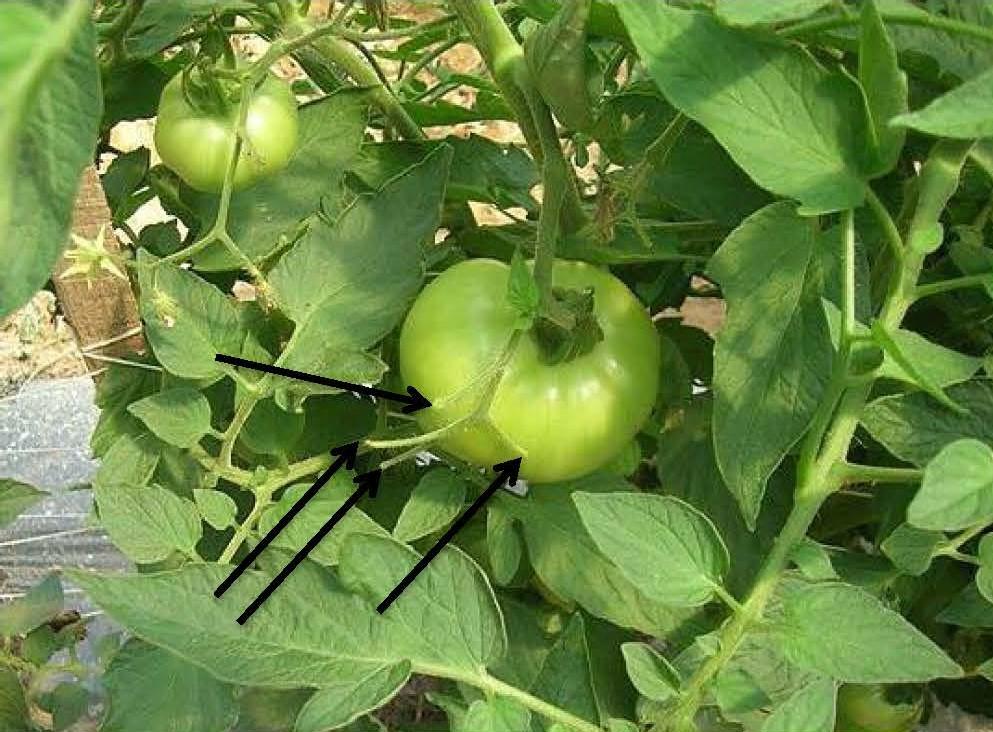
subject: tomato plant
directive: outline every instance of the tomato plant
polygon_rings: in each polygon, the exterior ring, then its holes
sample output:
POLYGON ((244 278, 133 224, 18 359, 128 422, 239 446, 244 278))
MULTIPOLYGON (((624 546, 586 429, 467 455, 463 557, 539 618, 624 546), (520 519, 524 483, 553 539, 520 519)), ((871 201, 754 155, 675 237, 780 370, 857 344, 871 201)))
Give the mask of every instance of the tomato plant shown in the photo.
MULTIPOLYGON (((41 287, 90 282, 102 308, 113 277, 138 304, 144 351, 104 353, 133 334, 110 332, 86 353, 99 369, 90 495, 96 525, 135 570, 94 573, 67 566, 0 610, 0 730, 123 732, 663 732, 845 732, 911 729, 950 705, 993 718, 993 122, 993 17, 987 4, 958 0, 712 0, 439 0, 426 3, 210 0, 0 2, 0 254, 0 313, 8 314, 41 287), (75 202, 81 173, 101 186, 110 211, 97 238, 72 223, 95 209, 92 190, 75 202)), ((13 468, 0 478, 0 525, 46 496, 13 468)))
MULTIPOLYGON (((238 123, 239 105, 223 98, 222 92, 213 102, 218 108, 199 108, 190 100, 191 92, 184 88, 184 75, 178 74, 164 87, 158 108, 155 132, 155 147, 163 162, 174 171, 188 184, 197 190, 217 193, 221 191, 238 123)), ((232 182, 235 189, 244 188, 258 180, 272 175, 286 166, 296 147, 298 134, 296 103, 289 85, 268 75, 258 88, 247 92, 252 95, 247 105, 244 132, 232 182)))

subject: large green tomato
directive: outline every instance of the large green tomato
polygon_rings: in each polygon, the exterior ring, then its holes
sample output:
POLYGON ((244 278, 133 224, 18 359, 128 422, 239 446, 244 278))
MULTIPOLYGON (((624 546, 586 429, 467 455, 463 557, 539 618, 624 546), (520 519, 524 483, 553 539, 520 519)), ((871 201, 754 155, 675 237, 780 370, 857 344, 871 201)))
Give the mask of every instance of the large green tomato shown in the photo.
MULTIPOLYGON (((552 278, 556 287, 594 290, 595 313, 604 337, 591 351, 570 361, 553 364, 546 362, 536 341, 527 333, 521 338, 497 388, 489 412, 493 424, 527 453, 521 469, 522 477, 535 482, 550 482, 582 476, 609 462, 636 434, 655 404, 660 368, 659 338, 645 310, 628 288, 610 273, 585 263, 556 261, 552 278)), ((511 338, 518 316, 506 300, 509 266, 492 259, 475 259, 452 266, 425 288, 412 307, 400 335, 399 358, 402 376, 436 405, 416 413, 424 429, 433 430, 470 414, 479 400, 479 391, 462 389, 492 366, 511 338)), ((471 463, 488 466, 516 456, 490 425, 465 426, 445 435, 440 447, 471 463)))
MULTIPOLYGON (((160 100, 154 138, 156 148, 164 164, 175 172, 190 186, 204 192, 219 192, 223 184, 231 142, 237 125, 237 104, 230 104, 224 113, 211 113, 193 105, 184 92, 182 74, 178 74, 164 87, 160 100)), ((234 188, 243 188, 284 168, 295 150, 298 136, 298 117, 296 101, 288 84, 270 75, 255 91, 249 104, 246 121, 246 138, 243 142, 233 181, 234 188)))
POLYGON ((836 727, 836 732, 910 732, 917 727, 924 710, 924 697, 921 687, 913 686, 854 685, 846 684, 839 688, 836 727))

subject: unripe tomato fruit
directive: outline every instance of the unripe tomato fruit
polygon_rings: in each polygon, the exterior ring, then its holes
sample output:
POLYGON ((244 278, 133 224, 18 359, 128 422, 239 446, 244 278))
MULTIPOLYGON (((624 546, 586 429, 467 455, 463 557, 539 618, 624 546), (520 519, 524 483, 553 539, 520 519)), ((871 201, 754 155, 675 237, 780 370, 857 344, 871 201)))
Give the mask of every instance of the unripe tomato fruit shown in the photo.
POLYGON ((910 732, 915 729, 922 716, 924 709, 924 698, 920 687, 846 684, 839 688, 835 732, 910 732))
MULTIPOLYGON (((655 403, 660 369, 660 343, 653 325, 641 304, 622 282, 608 272, 584 263, 555 261, 552 280, 556 287, 594 290, 595 313, 604 337, 591 351, 572 360, 554 364, 544 361, 539 345, 530 334, 523 334, 496 391, 489 411, 492 422, 526 452, 520 475, 533 482, 552 482, 581 476, 606 464, 636 435, 655 403)), ((416 412, 424 430, 433 430, 472 413, 479 399, 478 389, 449 400, 496 361, 511 337, 518 315, 506 300, 509 266, 492 259, 474 259, 452 266, 426 287, 416 300, 402 328, 399 346, 400 367, 404 380, 425 394, 436 406, 416 412)), ((516 456, 488 424, 460 428, 443 436, 440 447, 471 463, 488 466, 516 456)))
MULTIPOLYGON (((178 74, 164 87, 160 100, 154 138, 156 148, 164 164, 175 172, 191 187, 204 192, 219 192, 223 184, 230 147, 237 126, 238 104, 232 104, 222 113, 212 113, 194 106, 184 93, 182 74, 178 74)), ((246 122, 246 138, 243 142, 235 171, 233 183, 235 189, 243 188, 284 168, 295 150, 298 136, 298 116, 296 102, 289 84, 270 75, 256 88, 248 107, 246 122)))

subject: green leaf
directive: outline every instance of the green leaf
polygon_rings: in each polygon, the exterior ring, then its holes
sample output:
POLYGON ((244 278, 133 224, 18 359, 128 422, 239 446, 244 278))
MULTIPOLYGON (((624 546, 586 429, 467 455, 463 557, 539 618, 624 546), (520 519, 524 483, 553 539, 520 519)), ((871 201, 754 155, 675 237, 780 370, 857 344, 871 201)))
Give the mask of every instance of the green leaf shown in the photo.
MULTIPOLYGON (((296 552, 302 549, 310 539, 343 504, 356 488, 349 474, 340 470, 331 479, 274 540, 272 545, 296 552)), ((346 538, 353 533, 361 533, 388 536, 386 530, 378 524, 359 508, 351 508, 335 528, 308 556, 312 560, 330 567, 339 564, 341 548, 346 538)), ((286 489, 276 504, 266 509, 258 525, 258 532, 260 536, 270 531, 310 487, 310 484, 297 484, 286 489)))
POLYGON ((982 538, 979 544, 978 551, 979 567, 976 577, 976 585, 981 595, 990 602, 993 603, 993 534, 988 534, 982 538))
POLYGON ((655 701, 664 702, 678 695, 681 682, 678 672, 661 654, 648 644, 637 642, 630 642, 622 645, 627 672, 634 686, 642 696, 655 701))
POLYGON ((765 23, 774 23, 805 18, 828 4, 830 0, 716 0, 716 14, 728 24, 747 26, 765 23))
POLYGON ((232 687, 218 680, 200 668, 166 650, 132 639, 113 658, 103 678, 110 702, 110 710, 101 732, 222 732, 234 725, 238 711, 232 687))
POLYGON ((100 179, 109 206, 115 223, 125 222, 146 199, 133 195, 143 182, 149 168, 150 150, 144 146, 129 152, 121 154, 114 158, 107 170, 100 179))
MULTIPOLYGON (((285 410, 277 403, 277 399, 285 398, 290 400, 314 393, 302 382, 281 383, 277 388, 283 393, 276 398, 263 400, 257 403, 239 436, 239 442, 256 454, 273 455, 286 457, 290 454, 304 432, 306 421, 305 415, 301 412, 285 410)), ((364 381, 359 383, 372 383, 364 381)))
POLYGON ((0 727, 8 732, 31 732, 32 728, 29 724, 29 718, 27 704, 18 674, 13 670, 4 666, 0 666, 0 727))
MULTIPOLYGON (((500 611, 486 576, 470 557, 449 544, 418 576, 383 614, 396 654, 413 660, 416 668, 419 661, 471 672, 489 665, 503 656, 506 648, 506 636, 500 611)), ((416 564, 420 557, 415 551, 388 538, 356 534, 347 539, 342 552, 341 576, 349 586, 360 588, 377 603, 386 597, 416 564)))
POLYGON ((234 526, 237 514, 237 505, 231 497, 217 490, 207 489, 194 489, 193 493, 196 506, 204 520, 213 528, 220 531, 234 526))
POLYGON ((411 669, 409 662, 403 661, 396 663, 383 665, 355 677, 338 679, 336 683, 319 689, 300 711, 294 726, 294 732, 320 732, 345 727, 367 712, 377 709, 396 695, 410 677, 411 669))
POLYGON ((900 115, 893 119, 893 125, 907 127, 936 136, 958 139, 972 139, 993 136, 993 110, 986 102, 993 93, 993 69, 964 83, 934 100, 921 110, 900 115))
POLYGON ((715 587, 721 586, 729 567, 730 557, 714 526, 707 517, 687 503, 674 497, 634 493, 593 494, 576 493, 574 499, 584 524, 597 545, 631 582, 635 583, 648 595, 674 606, 691 607, 705 604, 714 596, 715 587))
POLYGON ((453 154, 445 195, 447 203, 463 203, 471 201, 496 204, 502 207, 519 206, 529 211, 537 211, 537 205, 530 191, 540 180, 537 167, 531 157, 518 146, 506 143, 502 144, 478 135, 471 135, 465 139, 449 136, 443 141, 395 141, 363 145, 360 159, 350 168, 349 173, 357 176, 368 188, 379 189, 389 180, 423 159, 427 153, 442 146, 451 147, 453 154))
POLYGON ((432 534, 448 526, 462 511, 466 497, 466 483, 450 469, 442 467, 431 470, 423 476, 413 490, 398 519, 393 532, 394 537, 402 542, 411 542, 432 534))
MULTIPOLYGON (((367 95, 364 90, 342 90, 300 108, 298 142, 294 155, 282 171, 232 195, 228 220, 229 231, 241 250, 255 261, 262 261, 293 240, 302 221, 317 214, 325 197, 335 201, 340 198, 346 169, 358 160, 369 112, 367 95)), ((203 271, 238 269, 242 265, 225 247, 215 243, 193 258, 196 268, 203 271)), ((213 222, 217 214, 218 196, 184 190, 184 199, 188 199, 205 224, 213 222)))
POLYGON ((539 491, 531 491, 527 500, 500 501, 517 519, 523 531, 530 561, 538 577, 553 593, 567 601, 574 601, 590 613, 622 627, 635 629, 654 636, 666 636, 689 618, 689 611, 677 610, 650 597, 640 587, 640 582, 632 582, 601 553, 585 528, 572 498, 573 493, 579 491, 608 492, 630 490, 631 485, 619 477, 606 474, 595 474, 568 483, 545 486, 539 491))
POLYGON ((31 589, 22 597, 6 604, 0 605, 0 635, 7 636, 24 635, 47 622, 63 610, 64 600, 62 584, 57 575, 52 574, 31 589))
POLYGON ((94 30, 89 18, 91 4, 85 0, 51 5, 59 10, 57 17, 49 17, 33 3, 0 3, 0 36, 5 40, 0 55, 0 83, 5 101, 0 112, 0 258, 5 264, 0 280, 0 318, 26 302, 46 282, 65 244, 81 175, 93 158, 101 112, 100 82, 94 30))
POLYGON ((593 723, 597 723, 607 710, 603 709, 607 694, 597 687, 595 676, 609 674, 610 670, 602 659, 594 659, 586 622, 581 613, 574 613, 543 659, 537 674, 529 689, 532 694, 578 717, 593 723))
POLYGON ((522 732, 531 728, 531 712, 511 699, 500 697, 493 697, 487 701, 479 700, 471 704, 461 725, 457 728, 457 732, 522 732))
POLYGON ((805 578, 815 581, 838 579, 838 575, 831 560, 831 556, 826 547, 808 537, 793 549, 790 559, 798 568, 805 578))
MULTIPOLYGON (((459 551, 450 548, 441 554, 382 617, 369 602, 343 588, 333 575, 314 563, 302 563, 243 627, 234 621, 272 579, 266 574, 248 571, 219 601, 212 593, 231 572, 229 565, 191 564, 177 571, 155 574, 104 576, 75 571, 69 574, 101 608, 135 635, 157 644, 209 671, 220 680, 240 685, 290 689, 352 683, 387 665, 409 659, 415 671, 466 677, 478 673, 483 659, 502 649, 502 629, 498 610, 479 570, 459 551), (435 602, 423 594, 434 589, 437 602, 452 601, 449 607, 429 607, 435 602), (469 631, 474 624, 480 633, 463 637, 460 631, 469 631), (433 623, 442 614, 447 625, 433 623)), ((375 564, 373 573, 362 565, 357 572, 379 580, 382 572, 407 571, 392 560, 414 558, 412 553, 389 540, 353 536, 355 550, 369 551, 355 562, 375 564)))
POLYGON ((0 482, 0 529, 12 523, 19 515, 45 498, 48 494, 29 485, 15 480, 3 478, 0 482))
POLYGON ((872 161, 871 168, 874 177, 887 173, 895 166, 903 147, 905 134, 902 129, 890 125, 891 120, 908 110, 908 84, 906 75, 900 70, 896 50, 880 15, 875 0, 871 0, 862 4, 859 54, 858 78, 866 97, 869 120, 867 131, 870 137, 869 157, 872 161))
POLYGON ((723 26, 710 15, 682 10, 659 3, 626 2, 617 7, 650 74, 670 102, 682 112, 708 129, 755 181, 772 192, 798 200, 807 212, 827 212, 856 207, 863 201, 865 186, 860 164, 865 107, 857 86, 842 73, 825 71, 804 49, 723 26))
POLYGON ((886 396, 871 402, 863 412, 861 421, 872 437, 897 458, 921 466, 927 465, 946 445, 964 438, 972 438, 993 446, 993 379, 975 379, 948 387, 947 394, 956 403, 969 406, 969 414, 960 414, 947 409, 923 392, 886 396))
POLYGON ((755 573, 782 525, 793 489, 792 482, 787 476, 774 475, 770 483, 770 495, 758 517, 755 530, 748 529, 736 498, 727 488, 716 461, 711 422, 712 400, 707 394, 694 397, 682 410, 667 415, 665 427, 658 436, 658 450, 655 457, 657 473, 663 493, 685 500, 707 516, 714 524, 734 561, 725 580, 725 587, 734 595, 746 593, 752 584, 755 573))
POLYGON ((524 330, 530 328, 539 312, 540 294, 532 273, 520 251, 517 247, 511 260, 510 271, 507 288, 507 301, 518 314, 518 330, 524 330))
POLYGON ((193 274, 172 264, 160 263, 150 254, 138 251, 138 277, 141 290, 140 309, 145 326, 145 335, 158 361, 171 373, 188 379, 215 379, 224 375, 226 367, 214 361, 217 353, 239 355, 246 340, 246 333, 234 301, 212 285, 193 274))
POLYGON ((961 669, 940 648, 897 613, 887 608, 877 599, 860 588, 840 583, 823 583, 794 588, 784 593, 782 625, 776 633, 789 660, 802 668, 817 672, 836 680, 853 683, 877 683, 922 682, 937 678, 956 678, 962 675, 961 669), (825 643, 825 628, 831 628, 830 643, 825 643))
POLYGON ((710 261, 709 274, 721 284, 729 309, 727 321, 716 339, 714 385, 714 441, 718 463, 727 485, 738 501, 747 524, 754 528, 769 477, 807 428, 822 398, 831 369, 833 350, 819 290, 819 239, 815 221, 799 217, 791 203, 779 202, 750 215, 728 238, 710 261))
POLYGON ((152 433, 165 442, 181 448, 189 448, 199 443, 202 438, 211 432, 211 411, 209 402, 199 391, 186 387, 181 387, 162 391, 128 405, 128 411, 142 421, 152 433))
POLYGON ((95 487, 95 497, 100 513, 100 521, 117 547, 135 562, 150 563, 164 560, 177 551, 190 556, 195 556, 195 548, 203 533, 199 515, 194 504, 165 489, 156 487, 136 488, 117 485, 100 485, 95 487))
POLYGON ((936 619, 940 622, 967 628, 993 628, 993 602, 987 600, 983 597, 975 583, 970 583, 939 613, 936 619))
POLYGON ((878 319, 873 324, 871 332, 874 340, 885 352, 891 363, 911 381, 922 389, 944 406, 958 413, 964 413, 966 409, 956 403, 918 367, 915 361, 889 333, 878 319))
POLYGON ((978 371, 981 365, 981 360, 935 344, 913 331, 901 329, 888 333, 891 344, 891 350, 887 350, 882 364, 877 373, 880 378, 890 378, 914 384, 926 391, 925 385, 932 389, 936 387, 942 388, 968 380, 978 371), (909 370, 900 363, 910 363, 913 367, 909 370), (894 349, 902 357, 898 360, 893 355, 894 349))
POLYGON ((376 193, 361 196, 331 224, 315 223, 303 240, 278 262, 269 275, 272 292, 284 313, 294 321, 296 329, 279 362, 283 367, 314 371, 314 366, 348 351, 362 351, 377 342, 397 324, 420 286, 423 278, 422 246, 431 239, 439 223, 442 200, 451 153, 449 148, 440 148, 376 193))
POLYGON ((100 467, 94 477, 93 487, 125 485, 135 489, 147 485, 151 479, 161 458, 164 445, 154 436, 147 434, 132 435, 123 433, 111 446, 102 459, 100 467))
POLYGON ((249 0, 146 0, 130 28, 125 43, 127 52, 131 55, 142 57, 154 55, 170 45, 195 24, 215 15, 237 12, 245 12, 257 9, 257 5, 249 0))
POLYGON ((803 688, 774 710, 762 726, 762 732, 793 732, 798 729, 807 732, 833 732, 835 728, 837 685, 833 680, 823 679, 803 688))
POLYGON ((526 37, 524 43, 525 59, 537 89, 561 124, 572 130, 587 131, 595 124, 594 106, 599 93, 595 82, 599 80, 596 68, 588 69, 587 63, 588 55, 586 29, 591 9, 591 0, 567 0, 562 2, 553 17, 526 37))
POLYGON ((927 464, 921 486, 907 510, 908 522, 922 529, 945 530, 963 529, 985 522, 993 521, 993 450, 988 445, 973 439, 962 439, 948 445, 927 464))
POLYGON ((932 560, 947 538, 942 532, 917 528, 907 523, 902 523, 883 541, 881 548, 884 554, 904 573, 916 576, 922 575, 930 568, 932 560))
POLYGON ((510 584, 519 569, 523 553, 523 541, 516 527, 513 515, 500 504, 494 503, 488 507, 486 540, 491 574, 495 584, 506 585, 510 584))

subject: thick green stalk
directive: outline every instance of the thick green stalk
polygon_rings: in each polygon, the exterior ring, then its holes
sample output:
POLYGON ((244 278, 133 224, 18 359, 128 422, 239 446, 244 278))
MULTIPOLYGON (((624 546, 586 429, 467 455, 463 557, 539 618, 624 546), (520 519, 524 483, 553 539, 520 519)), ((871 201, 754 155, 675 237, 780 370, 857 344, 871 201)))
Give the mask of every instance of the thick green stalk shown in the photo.
MULTIPOLYGON (((548 172, 547 161, 567 172, 564 184, 554 179, 551 184, 562 187, 551 195, 562 195, 561 225, 569 232, 577 230, 585 222, 575 178, 560 146, 553 118, 531 77, 522 48, 491 0, 452 0, 452 5, 478 48, 520 127, 533 157, 548 172)), ((549 197, 548 182, 545 181, 545 197, 549 197)))

